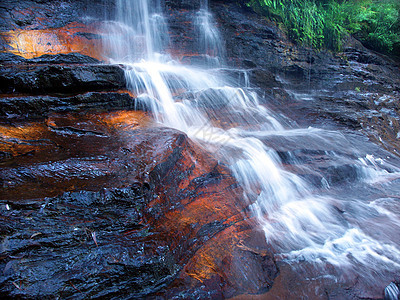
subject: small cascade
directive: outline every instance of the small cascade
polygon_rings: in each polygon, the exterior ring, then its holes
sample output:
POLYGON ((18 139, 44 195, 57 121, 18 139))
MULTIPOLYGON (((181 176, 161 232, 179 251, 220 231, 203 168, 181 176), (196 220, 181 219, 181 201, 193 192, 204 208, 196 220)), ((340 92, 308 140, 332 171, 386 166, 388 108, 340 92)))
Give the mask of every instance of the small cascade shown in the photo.
POLYGON ((105 53, 108 58, 113 61, 137 61, 143 59, 154 60, 156 56, 167 48, 169 42, 168 35, 168 31, 165 19, 162 13, 161 4, 160 0, 138 0, 134 1, 124 0, 117 0, 116 7, 116 15, 115 20, 106 22, 104 26, 105 37, 103 39, 105 53))
POLYGON ((196 33, 198 36, 198 49, 199 53, 205 57, 208 65, 221 65, 224 59, 224 48, 221 42, 222 39, 219 32, 213 24, 215 23, 212 15, 208 10, 208 6, 207 1, 203 1, 200 9, 196 15, 195 21, 196 33))
POLYGON ((276 115, 260 103, 258 95, 249 88, 247 75, 242 73, 246 85, 241 87, 230 84, 233 80, 222 66, 224 52, 219 34, 205 0, 196 15, 195 27, 198 32, 199 51, 210 58, 204 68, 183 65, 172 59, 167 50, 175 45, 169 45, 167 25, 160 2, 147 0, 118 0, 116 20, 106 24, 109 34, 105 41, 111 61, 124 64, 128 86, 138 98, 138 105, 149 110, 157 122, 182 131, 215 154, 218 159, 229 166, 244 190, 243 200, 248 202, 264 230, 266 238, 278 252, 277 257, 287 262, 307 261, 316 264, 346 267, 371 281, 375 272, 400 269, 400 241, 395 236, 400 230, 400 206, 397 199, 391 196, 400 192, 391 182, 400 179, 400 169, 381 158, 375 158, 369 154, 370 148, 362 149, 357 141, 338 132, 309 128, 286 128, 276 115), (376 184, 386 184, 386 191, 377 188, 376 184))

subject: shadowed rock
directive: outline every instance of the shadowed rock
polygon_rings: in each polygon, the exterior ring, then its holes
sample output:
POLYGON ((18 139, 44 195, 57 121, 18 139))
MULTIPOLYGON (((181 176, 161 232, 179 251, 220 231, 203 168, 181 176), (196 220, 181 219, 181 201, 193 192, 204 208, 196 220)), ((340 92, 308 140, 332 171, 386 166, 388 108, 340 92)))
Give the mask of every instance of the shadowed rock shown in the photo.
POLYGON ((0 98, 0 117, 4 117, 7 119, 17 119, 26 118, 30 119, 35 118, 41 118, 48 115, 51 112, 74 111, 79 111, 91 109, 105 110, 118 109, 133 109, 135 106, 135 99, 127 92, 121 91, 123 92, 90 92, 70 97, 38 96, 13 96, 0 98))
POLYGON ((17 92, 24 93, 38 94, 61 93, 71 93, 104 90, 113 90, 125 87, 124 71, 118 66, 112 65, 38 65, 28 64, 30 65, 6 66, 0 67, 0 84, 2 88, 1 92, 4 94, 17 92))
POLYGON ((343 52, 333 54, 326 51, 317 51, 294 44, 272 23, 264 19, 249 9, 234 3, 211 1, 211 7, 220 26, 221 32, 226 43, 227 58, 230 65, 248 69, 251 83, 266 90, 266 100, 269 106, 296 120, 298 124, 308 126, 313 123, 318 126, 335 127, 340 126, 351 129, 360 130, 374 141, 397 155, 400 146, 398 137, 400 116, 398 108, 400 96, 400 68, 399 63, 383 55, 371 51, 362 46, 357 40, 349 37, 343 46, 343 52))
POLYGON ((35 118, 47 116, 49 112, 72 111, 95 108, 103 110, 116 109, 129 109, 135 107, 135 100, 126 90, 116 91, 125 88, 124 70, 119 66, 102 64, 97 59, 77 53, 50 55, 45 55, 31 59, 26 59, 10 53, 2 53, 0 57, 1 63, 0 67, 1 71, 0 79, 2 96, 0 100, 0 117, 13 118, 35 118))

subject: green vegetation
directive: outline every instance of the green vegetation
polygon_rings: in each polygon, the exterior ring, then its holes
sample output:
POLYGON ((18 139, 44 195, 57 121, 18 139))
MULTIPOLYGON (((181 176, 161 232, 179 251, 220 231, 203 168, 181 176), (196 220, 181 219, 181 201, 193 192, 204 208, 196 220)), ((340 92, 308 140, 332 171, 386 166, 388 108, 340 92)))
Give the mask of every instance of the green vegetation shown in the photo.
POLYGON ((334 50, 340 50, 342 45, 343 38, 348 34, 352 34, 367 46, 375 50, 388 53, 398 54, 400 42, 400 0, 323 0, 319 1, 313 0, 247 0, 246 4, 258 12, 264 14, 270 18, 279 22, 283 25, 291 39, 303 45, 310 46, 319 49, 324 48, 334 50))

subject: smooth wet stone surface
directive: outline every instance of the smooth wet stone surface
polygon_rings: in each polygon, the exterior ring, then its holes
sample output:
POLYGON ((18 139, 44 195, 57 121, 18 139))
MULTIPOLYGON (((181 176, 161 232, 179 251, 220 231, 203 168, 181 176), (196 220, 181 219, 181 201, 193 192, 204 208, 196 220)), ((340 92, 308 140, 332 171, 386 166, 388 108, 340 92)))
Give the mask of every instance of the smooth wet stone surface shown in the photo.
POLYGON ((101 1, 97 0, 88 2, 83 0, 69 1, 58 0, 50 1, 37 1, 33 0, 19 1, 3 0, 0 9, 0 14, 2 17, 0 21, 0 52, 9 52, 20 55, 26 58, 31 58, 40 56, 46 54, 53 54, 77 52, 100 59, 104 59, 102 51, 102 45, 100 33, 101 26, 100 22, 108 11, 112 12, 114 8, 113 1, 101 1))
POLYGON ((109 65, 59 65, 53 64, 42 65, 23 64, 16 66, 5 65, 0 67, 0 83, 2 87, 1 91, 3 94, 19 92, 20 93, 42 94, 57 93, 73 93, 104 90, 115 90, 125 87, 124 72, 119 66, 109 65))
POLYGON ((46 118, 50 112, 79 111, 91 109, 105 110, 126 109, 134 109, 136 102, 134 96, 126 90, 124 71, 120 65, 106 65, 91 57, 77 53, 46 55, 31 59, 26 59, 10 53, 1 53, 0 58, 0 68, 1 72, 0 79, 0 118, 4 120, 11 119, 23 119, 46 118))
POLYGON ((135 108, 136 104, 136 98, 135 100, 128 91, 121 90, 123 91, 109 92, 89 92, 72 96, 61 95, 61 97, 51 96, 4 95, 4 97, 0 98, 0 116, 3 120, 18 119, 29 119, 42 118, 52 112, 79 111, 94 109, 100 110, 131 109, 135 108))
POLYGON ((268 246, 248 214, 247 205, 240 198, 241 190, 227 168, 190 141, 184 134, 172 129, 148 127, 149 119, 145 113, 129 111, 106 113, 75 113, 53 114, 43 121, 13 123, 0 126, 2 159, 0 175, 2 188, 0 203, 2 223, 1 227, 0 278, 0 295, 7 297, 70 297, 79 298, 116 296, 120 298, 140 297, 160 292, 159 296, 168 297, 182 293, 216 297, 228 297, 245 292, 258 292, 270 289, 278 271, 268 246), (256 267, 264 272, 254 272, 256 267))

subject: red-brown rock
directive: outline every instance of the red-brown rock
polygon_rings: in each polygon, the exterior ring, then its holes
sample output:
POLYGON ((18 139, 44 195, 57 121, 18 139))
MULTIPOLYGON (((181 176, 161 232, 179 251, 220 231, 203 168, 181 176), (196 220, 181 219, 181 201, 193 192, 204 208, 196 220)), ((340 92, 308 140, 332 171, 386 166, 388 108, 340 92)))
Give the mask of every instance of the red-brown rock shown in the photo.
POLYGON ((0 233, 3 243, 0 254, 0 269, 4 271, 0 279, 0 295, 4 297, 130 297, 159 296, 168 298, 180 294, 216 297, 229 297, 243 293, 259 293, 269 290, 278 271, 262 233, 258 232, 248 213, 248 204, 241 200, 242 191, 226 166, 220 164, 203 149, 196 145, 184 134, 172 129, 145 126, 150 122, 145 113, 121 111, 109 113, 85 113, 53 114, 44 121, 14 123, 0 126, 1 138, 2 167, 0 174, 2 189, 0 204, 2 222, 0 233))

